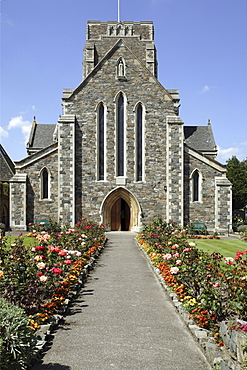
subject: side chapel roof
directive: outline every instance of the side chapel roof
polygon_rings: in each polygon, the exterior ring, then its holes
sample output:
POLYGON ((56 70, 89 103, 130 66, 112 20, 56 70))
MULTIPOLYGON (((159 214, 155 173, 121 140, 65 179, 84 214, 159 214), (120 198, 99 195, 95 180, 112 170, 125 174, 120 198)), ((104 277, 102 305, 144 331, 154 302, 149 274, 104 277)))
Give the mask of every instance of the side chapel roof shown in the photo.
POLYGON ((217 148, 216 145, 212 129, 210 122, 209 122, 207 126, 184 126, 184 136, 185 144, 186 144, 190 147, 198 151, 207 152, 215 152, 217 148))
POLYGON ((27 153, 30 155, 39 150, 49 146, 54 143, 56 135, 56 124, 37 124, 35 119, 32 124, 32 126, 28 142, 26 147, 27 149, 27 153))

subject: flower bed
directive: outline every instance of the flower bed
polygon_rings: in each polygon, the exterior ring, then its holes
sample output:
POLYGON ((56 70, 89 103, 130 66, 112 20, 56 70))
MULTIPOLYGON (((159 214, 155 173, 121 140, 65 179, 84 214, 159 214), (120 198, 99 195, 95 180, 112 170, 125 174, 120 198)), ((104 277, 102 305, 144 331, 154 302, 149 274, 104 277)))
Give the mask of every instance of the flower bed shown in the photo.
POLYGON ((188 325, 194 324, 201 330, 210 333, 211 340, 213 338, 218 348, 223 347, 226 331, 222 330, 222 321, 226 324, 229 322, 229 333, 231 330, 232 322, 236 323, 234 331, 241 335, 241 344, 245 346, 237 349, 242 353, 238 357, 237 352, 232 354, 231 359, 235 356, 234 367, 227 367, 230 369, 237 369, 238 362, 242 361, 242 366, 246 366, 246 346, 247 310, 247 297, 246 293, 247 285, 247 250, 237 252, 235 259, 225 258, 221 255, 217 253, 208 254, 196 248, 195 242, 188 242, 186 230, 180 228, 175 225, 163 223, 161 220, 155 220, 152 224, 144 227, 141 233, 137 235, 138 242, 146 252, 153 265, 158 272, 168 289, 173 292, 172 295, 184 316, 187 316, 187 321, 188 325))
MULTIPOLYGON (((44 331, 44 324, 46 324, 46 331, 54 321, 54 319, 64 312, 67 305, 72 296, 76 294, 77 289, 81 286, 84 278, 98 251, 105 242, 105 226, 83 220, 72 229, 53 232, 50 229, 49 233, 44 230, 39 233, 35 230, 36 224, 32 229, 29 235, 36 238, 37 242, 35 246, 31 247, 23 247, 23 237, 17 238, 14 244, 8 245, 7 238, 1 238, 0 243, 0 298, 3 298, 11 304, 20 307, 29 319, 30 329, 34 332, 40 329, 44 331)), ((6 326, 1 328, 1 334, 6 331, 6 326)), ((7 347, 7 340, 1 345, 7 347)))

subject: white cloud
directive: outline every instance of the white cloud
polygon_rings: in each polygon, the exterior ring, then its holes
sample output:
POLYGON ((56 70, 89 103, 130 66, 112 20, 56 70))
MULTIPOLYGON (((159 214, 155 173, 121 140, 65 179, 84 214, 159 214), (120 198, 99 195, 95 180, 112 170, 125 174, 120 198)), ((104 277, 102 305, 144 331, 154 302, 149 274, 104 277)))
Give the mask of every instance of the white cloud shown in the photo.
POLYGON ((2 127, 0 125, 0 141, 4 139, 4 138, 8 138, 9 133, 2 127))
POLYGON ((201 95, 206 93, 216 88, 215 86, 204 85, 201 89, 202 90, 197 91, 199 92, 197 93, 201 95))
POLYGON ((199 93, 202 94, 203 94, 209 91, 210 89, 211 88, 207 85, 204 85, 204 86, 199 93))
POLYGON ((0 13, 0 15, 1 23, 4 24, 11 26, 14 26, 14 23, 12 19, 11 19, 5 14, 0 13))
POLYGON ((218 145, 218 151, 217 160, 220 162, 225 163, 227 160, 232 158, 232 156, 236 156, 240 161, 244 160, 247 158, 246 147, 247 146, 247 142, 241 142, 238 146, 234 147, 226 148, 227 149, 220 148, 218 145))
POLYGON ((8 126, 8 130, 18 128, 20 128, 24 137, 25 141, 25 144, 28 140, 30 131, 32 123, 29 121, 25 121, 24 122, 22 114, 18 116, 14 117, 13 116, 9 122, 8 126))

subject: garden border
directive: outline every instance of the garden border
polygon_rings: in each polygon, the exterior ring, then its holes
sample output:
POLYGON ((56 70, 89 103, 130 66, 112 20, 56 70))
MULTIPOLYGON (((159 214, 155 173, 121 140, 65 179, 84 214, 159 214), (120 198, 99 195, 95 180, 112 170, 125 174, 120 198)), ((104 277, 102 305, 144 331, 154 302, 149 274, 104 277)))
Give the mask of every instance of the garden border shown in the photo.
POLYGON ((229 335, 229 330, 227 327, 226 322, 222 322, 220 326, 220 334, 222 338, 228 341, 228 348, 225 343, 223 347, 218 347, 212 335, 211 331, 200 327, 195 324, 192 319, 189 318, 190 313, 186 311, 181 302, 180 302, 176 293, 172 292, 171 288, 166 284, 159 269, 152 264, 149 256, 138 241, 135 238, 136 245, 142 252, 152 269, 159 282, 167 293, 184 322, 193 336, 199 344, 210 365, 215 369, 228 370, 243 370, 242 364, 239 362, 244 360, 243 353, 239 348, 245 344, 245 335, 234 330, 232 330, 232 334, 229 335))
POLYGON ((59 309, 57 313, 52 315, 49 320, 50 322, 46 324, 41 325, 39 329, 34 333, 38 339, 37 346, 36 344, 37 350, 35 356, 31 362, 32 367, 41 357, 45 346, 48 342, 48 336, 52 334, 52 333, 63 320, 67 313, 69 307, 75 300, 77 298, 80 291, 84 286, 87 280, 90 271, 93 270, 98 258, 102 252, 105 247, 107 240, 106 236, 104 242, 99 246, 97 250, 90 258, 87 264, 83 268, 77 281, 69 292, 67 298, 65 299, 63 307, 59 309))

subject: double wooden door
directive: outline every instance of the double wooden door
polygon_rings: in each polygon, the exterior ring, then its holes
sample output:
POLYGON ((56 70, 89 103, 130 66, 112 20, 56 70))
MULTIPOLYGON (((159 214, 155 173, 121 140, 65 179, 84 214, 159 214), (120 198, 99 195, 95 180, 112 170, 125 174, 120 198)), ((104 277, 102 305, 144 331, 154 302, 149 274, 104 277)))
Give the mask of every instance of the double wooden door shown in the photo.
POLYGON ((130 223, 130 209, 127 203, 123 198, 119 198, 113 205, 111 211, 111 230, 114 231, 129 231, 130 223))

